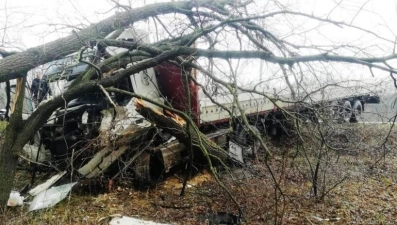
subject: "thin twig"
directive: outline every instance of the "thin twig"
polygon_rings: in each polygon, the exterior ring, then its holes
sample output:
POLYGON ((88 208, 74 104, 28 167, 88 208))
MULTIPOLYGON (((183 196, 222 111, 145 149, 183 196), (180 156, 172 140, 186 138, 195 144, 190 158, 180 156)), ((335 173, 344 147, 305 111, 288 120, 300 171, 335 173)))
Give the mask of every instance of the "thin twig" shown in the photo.
POLYGON ((117 107, 115 103, 114 103, 109 94, 102 85, 99 84, 98 86, 99 86, 101 90, 106 96, 110 102, 114 107, 116 111, 117 107))

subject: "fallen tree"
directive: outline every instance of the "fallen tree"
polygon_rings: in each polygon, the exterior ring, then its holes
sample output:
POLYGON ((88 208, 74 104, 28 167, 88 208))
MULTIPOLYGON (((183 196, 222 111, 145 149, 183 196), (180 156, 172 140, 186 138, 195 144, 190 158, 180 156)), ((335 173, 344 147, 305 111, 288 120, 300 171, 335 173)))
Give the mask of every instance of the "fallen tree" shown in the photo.
POLYGON ((189 0, 185 2, 159 3, 146 6, 139 8, 129 10, 115 15, 107 19, 91 25, 86 28, 79 31, 73 31, 71 35, 64 37, 37 47, 35 47, 19 53, 15 53, 1 60, 0 61, 0 82, 4 82, 13 79, 26 76, 28 71, 35 67, 56 59, 59 59, 66 55, 77 51, 83 46, 85 46, 93 40, 100 40, 110 33, 115 30, 124 28, 137 21, 144 20, 154 16, 173 13, 186 13, 194 7, 189 0))
MULTIPOLYGON (((63 106, 65 102, 69 101, 84 93, 96 92, 100 90, 99 86, 108 87, 113 85, 129 75, 154 66, 179 55, 178 48, 173 50, 164 52, 149 60, 144 61, 114 76, 100 80, 99 84, 95 81, 88 79, 82 79, 84 76, 90 78, 94 70, 88 71, 87 75, 83 76, 74 84, 73 88, 68 89, 62 96, 59 96, 39 106, 27 121, 22 121, 22 109, 24 94, 24 88, 19 89, 22 90, 17 93, 18 98, 15 104, 15 109, 11 116, 2 145, 0 149, 0 181, 5 184, 0 187, 0 205, 5 205, 10 191, 13 187, 12 181, 16 171, 17 161, 18 155, 24 146, 33 136, 57 108, 63 106)), ((113 31, 127 26, 137 21, 158 15, 171 13, 192 14, 190 10, 194 7, 201 6, 210 8, 214 6, 221 6, 228 3, 226 1, 222 1, 214 5, 205 1, 194 4, 189 1, 184 2, 168 3, 162 3, 145 6, 141 8, 134 9, 118 14, 71 35, 41 46, 30 49, 23 52, 14 54, 0 60, 0 82, 3 82, 20 77, 26 77, 28 71, 36 66, 61 57, 78 50, 93 40, 101 39, 113 31)), ((24 86, 26 82, 22 82, 20 85, 24 86)), ((118 55, 114 59, 119 60, 118 55)), ((190 34, 187 39, 191 38, 190 34)))
MULTIPOLYGON (((393 52, 387 56, 372 57, 344 56, 325 49, 316 48, 316 54, 299 56, 293 52, 297 49, 310 47, 293 45, 287 41, 278 38, 269 31, 254 22, 268 19, 278 15, 290 15, 307 17, 314 20, 356 29, 351 25, 317 17, 311 15, 282 10, 260 15, 252 15, 243 12, 250 1, 246 2, 219 0, 210 2, 206 1, 187 1, 153 4, 119 13, 105 20, 53 42, 12 55, 0 60, 0 83, 21 77, 18 82, 19 88, 24 85, 24 78, 29 70, 44 63, 61 57, 84 48, 114 46, 127 48, 128 51, 106 59, 95 65, 84 74, 80 75, 64 93, 40 105, 26 121, 22 121, 22 102, 24 95, 24 88, 18 89, 15 107, 9 121, 3 143, 0 149, 0 180, 4 185, 0 186, 0 204, 4 205, 13 186, 12 181, 15 174, 18 155, 23 147, 49 118, 54 111, 68 102, 84 94, 102 92, 101 86, 106 89, 116 85, 131 75, 169 61, 183 69, 185 63, 200 64, 196 61, 200 57, 212 60, 216 58, 228 61, 235 59, 261 59, 286 71, 285 66, 289 67, 295 76, 293 69, 306 63, 309 69, 311 62, 344 62, 366 66, 371 69, 375 68, 393 74, 397 73, 396 69, 387 63, 397 57, 393 52), (110 32, 127 27, 136 22, 150 18, 156 19, 157 15, 182 14, 187 26, 176 27, 173 32, 164 25, 164 33, 170 32, 167 36, 152 44, 143 44, 137 41, 102 40, 110 32), (221 32, 234 33, 239 44, 237 49, 223 49, 224 45, 221 32), (209 44, 208 49, 202 49, 193 44, 199 40, 204 40, 209 44), (117 69, 128 63, 133 63, 133 65, 120 71, 117 69), (116 72, 111 76, 105 76, 104 72, 116 72), (246 50, 241 42, 248 42, 246 50)), ((200 132, 192 121, 188 112, 179 112, 165 106, 160 106, 179 117, 173 117, 153 110, 137 100, 136 105, 140 113, 148 120, 171 133, 193 153, 206 159, 209 164, 216 163, 223 164, 227 159, 227 154, 200 132)), ((262 95, 267 100, 276 101, 261 90, 243 88, 239 86, 236 77, 231 76, 227 81, 215 77, 210 71, 201 71, 213 82, 227 90, 245 91, 262 95)), ((100 160, 111 154, 111 150, 105 149, 100 160)), ((94 166, 86 170, 87 174, 95 170, 94 166)), ((122 154, 128 149, 122 148, 117 154, 122 154)), ((217 67, 216 63, 211 63, 212 67, 217 67)), ((220 67, 219 71, 224 72, 224 68, 220 67)), ((195 68, 203 68, 196 64, 195 68)), ((193 76, 186 79, 194 80, 193 76)), ((137 99, 142 96, 134 95, 137 99)))
POLYGON ((157 126, 165 130, 170 133, 177 138, 179 142, 183 143, 186 146, 192 146, 192 149, 189 149, 189 151, 193 151, 197 157, 205 158, 212 167, 212 164, 223 164, 227 162, 229 158, 226 151, 220 147, 215 143, 202 134, 192 120, 184 113, 179 111, 173 110, 171 108, 165 109, 166 115, 147 106, 140 100, 136 100, 135 104, 140 114, 157 126), (170 110, 175 111, 172 113, 166 110, 170 110))

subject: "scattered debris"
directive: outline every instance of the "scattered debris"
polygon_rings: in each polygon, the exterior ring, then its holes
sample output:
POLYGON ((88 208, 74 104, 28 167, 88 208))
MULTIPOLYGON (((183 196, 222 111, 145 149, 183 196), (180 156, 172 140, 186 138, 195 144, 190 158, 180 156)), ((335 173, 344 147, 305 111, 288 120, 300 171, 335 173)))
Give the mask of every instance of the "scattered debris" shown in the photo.
POLYGON ((7 202, 7 206, 16 207, 14 206, 19 206, 23 205, 23 202, 25 198, 19 194, 21 193, 17 191, 11 191, 10 196, 7 202))
POLYGON ((240 224, 241 222, 241 215, 235 215, 230 213, 222 212, 216 212, 218 213, 213 213, 206 216, 200 218, 200 220, 203 220, 208 223, 211 224, 227 225, 240 224))
POLYGON ((114 151, 110 148, 108 148, 104 149, 96 154, 92 160, 83 167, 78 170, 79 173, 87 178, 93 178, 100 175, 101 174, 107 169, 123 154, 128 150, 128 146, 123 146, 114 151))
POLYGON ((36 210, 38 210, 51 207, 55 205, 67 197, 68 193, 70 192, 72 188, 78 182, 73 182, 75 183, 71 183, 53 187, 45 191, 40 192, 38 195, 37 194, 31 203, 30 202, 29 212, 36 210))
POLYGON ((40 144, 41 141, 39 132, 36 132, 36 133, 33 138, 33 143, 27 143, 23 148, 22 155, 26 157, 29 160, 33 162, 37 162, 42 163, 48 161, 51 157, 51 156, 50 152, 45 149, 44 145, 40 144))
POLYGON ((39 185, 32 189, 28 192, 30 196, 35 196, 40 193, 46 190, 50 187, 57 181, 66 174, 66 171, 64 171, 55 175, 49 179, 44 183, 39 185))
POLYGON ((324 219, 320 217, 316 216, 312 216, 310 217, 318 222, 322 222, 324 221, 335 222, 340 220, 340 219, 339 217, 331 218, 326 218, 324 219))
POLYGON ((120 216, 122 217, 116 217, 111 220, 109 224, 110 225, 170 225, 172 224, 167 224, 154 222, 150 221, 146 221, 139 219, 134 218, 125 216, 120 216))

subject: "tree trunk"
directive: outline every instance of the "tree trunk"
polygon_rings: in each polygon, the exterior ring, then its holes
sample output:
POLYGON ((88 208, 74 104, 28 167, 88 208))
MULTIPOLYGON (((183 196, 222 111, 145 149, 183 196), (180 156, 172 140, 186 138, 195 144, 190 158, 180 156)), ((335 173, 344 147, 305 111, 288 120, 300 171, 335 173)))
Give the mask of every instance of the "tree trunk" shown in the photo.
POLYGON ((2 145, 0 149, 0 184, 1 182, 0 189, 0 198, 1 206, 5 206, 7 201, 9 197, 10 192, 13 188, 14 182, 13 182, 15 174, 18 161, 18 156, 14 153, 20 150, 17 146, 19 145, 12 141, 13 137, 14 136, 6 134, 5 141, 9 145, 2 145))
POLYGON ((186 130, 186 124, 185 120, 175 114, 169 113, 166 115, 158 111, 146 106, 143 101, 137 100, 135 104, 139 113, 149 121, 157 125, 156 126, 161 128, 172 134, 178 141, 182 143, 186 146, 190 146, 192 140, 193 152, 195 156, 199 161, 208 159, 207 157, 208 155, 210 159, 212 164, 223 164, 228 162, 229 157, 226 151, 225 151, 199 131, 196 125, 190 121, 189 131, 186 130), (189 137, 188 133, 190 131, 191 141, 189 137))
POLYGON ((77 51, 83 46, 88 44, 93 40, 102 39, 111 32, 120 28, 124 28, 133 23, 154 16, 172 13, 176 13, 187 14, 194 5, 189 1, 182 2, 159 3, 133 9, 117 14, 95 24, 90 25, 86 28, 72 34, 66 37, 58 39, 40 46, 29 49, 23 52, 12 55, 0 60, 0 83, 13 79, 26 76, 27 72, 35 67, 50 61, 61 58, 66 55, 77 51))
POLYGON ((13 125, 8 125, 5 131, 5 136, 4 141, 0 149, 0 206, 5 206, 10 194, 10 190, 12 190, 14 183, 14 178, 18 161, 18 154, 24 145, 18 137, 22 127, 22 117, 23 105, 25 90, 24 83, 25 85, 26 78, 20 78, 17 80, 16 93, 14 99, 14 104, 11 111, 10 124, 13 125))

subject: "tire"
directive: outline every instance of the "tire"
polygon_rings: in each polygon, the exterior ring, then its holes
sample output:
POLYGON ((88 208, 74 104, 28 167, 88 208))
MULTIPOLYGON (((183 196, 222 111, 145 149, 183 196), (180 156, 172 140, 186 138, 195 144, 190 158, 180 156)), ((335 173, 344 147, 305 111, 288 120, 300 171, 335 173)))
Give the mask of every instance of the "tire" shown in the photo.
MULTIPOLYGON (((255 140, 255 139, 252 134, 248 131, 242 128, 238 134, 237 139, 238 137, 238 142, 246 146, 252 145, 255 140)), ((260 135, 260 132, 258 128, 252 125, 250 125, 250 127, 256 134, 260 135)))
POLYGON ((352 114, 352 107, 350 101, 345 101, 342 106, 340 110, 340 120, 347 122, 349 122, 350 119, 352 114))
POLYGON ((270 124, 266 127, 266 131, 269 136, 273 138, 280 138, 282 136, 283 132, 283 130, 280 123, 278 122, 274 122, 270 124))
POLYGON ((315 110, 311 109, 309 109, 307 113, 309 114, 307 115, 310 122, 318 124, 319 122, 318 116, 316 114, 315 110))
POLYGON ((269 113, 266 118, 265 121, 266 134, 270 136, 272 138, 279 138, 283 135, 284 131, 282 124, 282 122, 284 119, 284 117, 282 113, 276 112, 274 113, 269 113))
POLYGON ((361 114, 363 110, 363 107, 361 101, 357 100, 355 100, 353 104, 351 117, 350 118, 349 122, 354 123, 356 123, 360 121, 361 119, 361 114))

